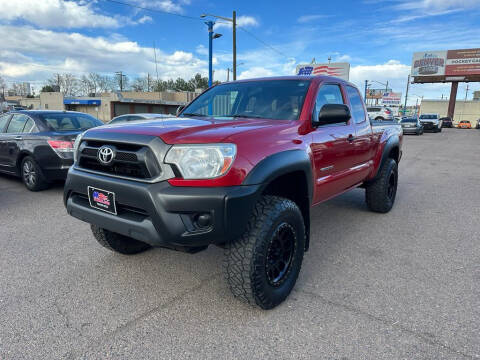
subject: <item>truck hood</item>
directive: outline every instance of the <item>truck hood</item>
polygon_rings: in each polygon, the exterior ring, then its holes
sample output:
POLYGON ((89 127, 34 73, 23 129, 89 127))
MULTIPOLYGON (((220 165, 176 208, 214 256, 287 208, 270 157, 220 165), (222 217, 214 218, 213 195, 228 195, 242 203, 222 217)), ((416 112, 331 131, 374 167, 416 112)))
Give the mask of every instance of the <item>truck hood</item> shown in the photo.
POLYGON ((233 119, 229 117, 223 118, 183 118, 169 118, 141 121, 133 123, 124 123, 116 125, 106 125, 89 130, 88 134, 101 136, 102 133, 126 133, 144 135, 151 135, 159 137, 167 144, 196 143, 206 143, 221 142, 228 137, 236 134, 267 127, 290 123, 293 121, 285 120, 257 119, 243 118, 233 119))

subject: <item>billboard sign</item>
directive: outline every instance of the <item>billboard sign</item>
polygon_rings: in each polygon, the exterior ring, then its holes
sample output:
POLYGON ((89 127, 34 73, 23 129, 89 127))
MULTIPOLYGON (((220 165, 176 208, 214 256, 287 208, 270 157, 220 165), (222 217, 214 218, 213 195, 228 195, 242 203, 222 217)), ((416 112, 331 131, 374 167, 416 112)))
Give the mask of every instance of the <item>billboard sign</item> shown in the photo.
POLYGON ((382 96, 382 101, 383 105, 400 105, 401 103, 401 99, 402 93, 386 92, 384 92, 382 96))
POLYGON ((465 49, 461 50, 435 51, 419 52, 413 53, 413 58, 411 71, 411 75, 415 77, 421 77, 430 76, 437 77, 456 76, 458 77, 472 75, 480 75, 480 49, 465 49))
POLYGON ((301 64, 297 66, 296 71, 296 75, 312 75, 310 76, 322 75, 338 77, 348 81, 349 79, 350 63, 325 63, 323 64, 301 64))

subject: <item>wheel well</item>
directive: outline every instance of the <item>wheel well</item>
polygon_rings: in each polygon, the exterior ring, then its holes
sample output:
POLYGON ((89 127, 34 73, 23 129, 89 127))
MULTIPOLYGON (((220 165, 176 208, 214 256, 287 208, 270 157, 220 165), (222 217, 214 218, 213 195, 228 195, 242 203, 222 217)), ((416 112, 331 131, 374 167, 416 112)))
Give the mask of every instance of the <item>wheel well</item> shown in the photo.
POLYGON ((397 147, 395 147, 390 150, 389 155, 388 157, 394 159, 398 164, 399 160, 399 148, 397 147))
POLYGON ((263 192, 263 195, 273 195, 287 198, 295 202, 300 209, 304 220, 306 233, 306 239, 305 250, 308 250, 310 234, 310 201, 308 193, 308 185, 306 176, 303 171, 296 171, 278 177, 269 183, 263 192))
POLYGON ((21 153, 20 153, 17 159, 16 166, 17 172, 20 176, 21 172, 21 165, 23 160, 26 156, 30 156, 31 154, 27 152, 23 152, 21 153))

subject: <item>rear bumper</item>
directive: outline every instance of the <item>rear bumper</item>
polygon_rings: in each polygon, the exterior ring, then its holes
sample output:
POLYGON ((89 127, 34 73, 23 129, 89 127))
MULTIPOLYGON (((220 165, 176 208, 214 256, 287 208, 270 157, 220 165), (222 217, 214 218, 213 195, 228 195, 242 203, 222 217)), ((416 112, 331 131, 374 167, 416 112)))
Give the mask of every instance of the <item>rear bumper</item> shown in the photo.
POLYGON ((238 237, 245 231, 247 223, 260 193, 260 185, 203 188, 191 187, 173 187, 166 181, 151 184, 107 177, 71 168, 68 175, 64 190, 64 202, 69 214, 83 221, 147 243, 153 246, 179 248, 189 248, 224 243, 238 237), (113 192, 116 196, 117 216, 90 207, 87 190, 88 185, 113 192), (210 214, 210 224, 201 227, 196 220, 203 214, 210 214))
POLYGON ((416 127, 412 128, 402 128, 404 134, 414 134, 419 133, 423 130, 421 128, 417 128, 416 127))

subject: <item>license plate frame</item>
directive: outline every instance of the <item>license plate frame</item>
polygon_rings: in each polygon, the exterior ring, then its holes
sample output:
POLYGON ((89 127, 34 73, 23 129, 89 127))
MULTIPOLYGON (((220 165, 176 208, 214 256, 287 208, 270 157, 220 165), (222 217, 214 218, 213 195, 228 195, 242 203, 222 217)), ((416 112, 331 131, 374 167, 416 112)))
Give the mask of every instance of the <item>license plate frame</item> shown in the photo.
POLYGON ((113 215, 117 215, 117 212, 115 200, 115 193, 111 191, 106 190, 97 188, 92 186, 88 186, 87 189, 89 202, 91 207, 97 210, 99 210, 113 215))

